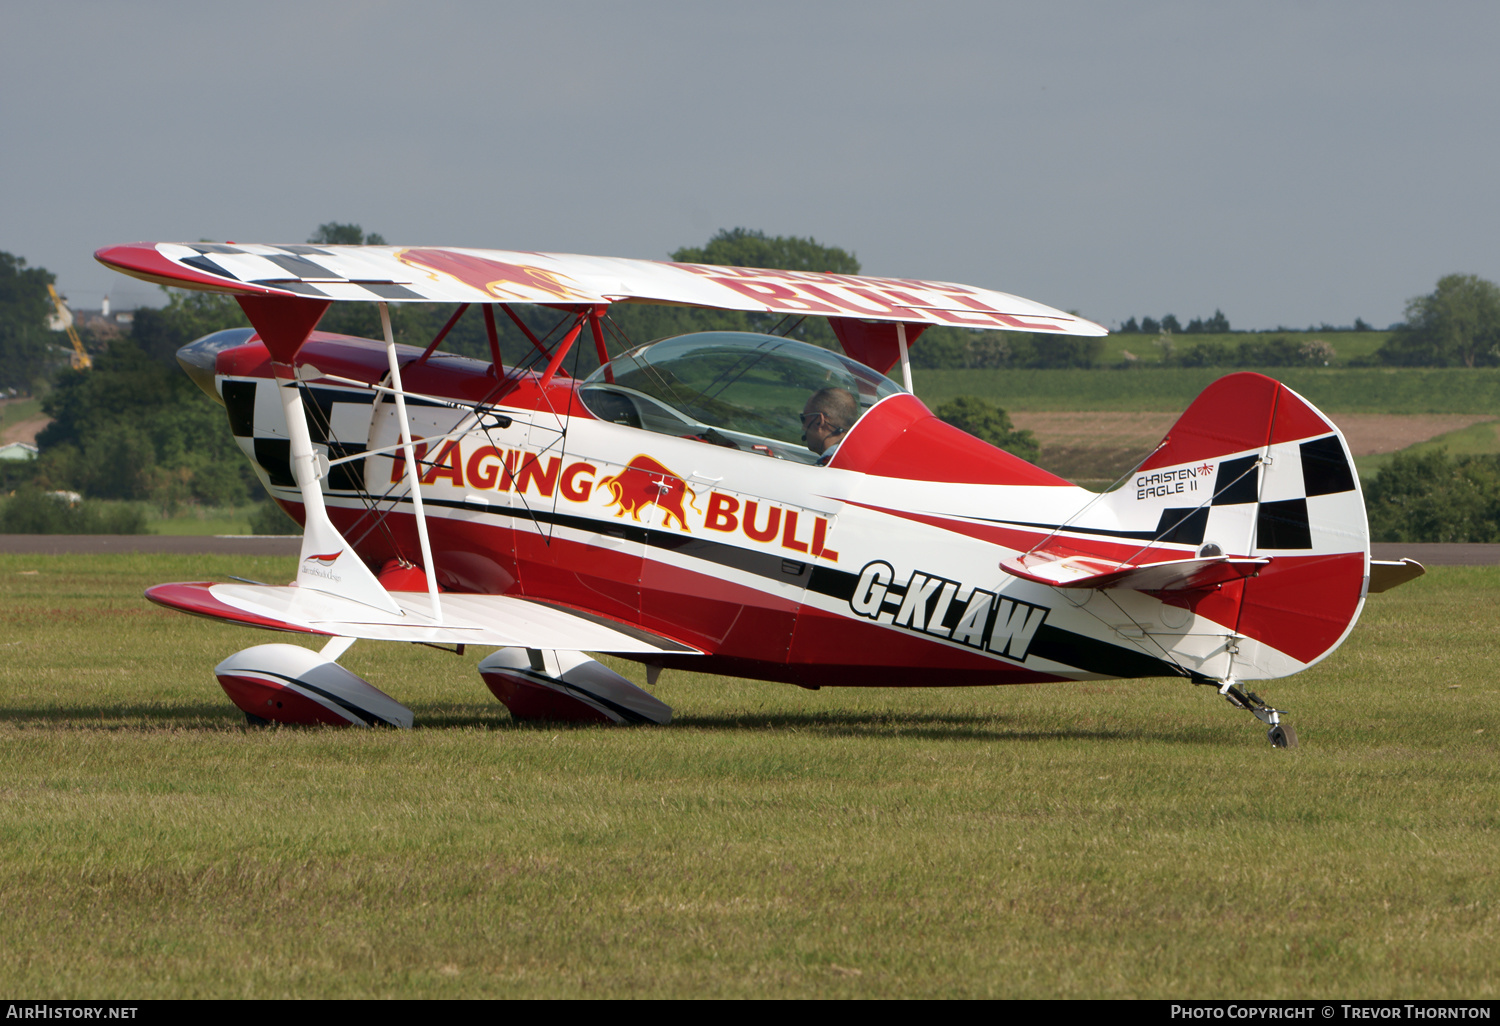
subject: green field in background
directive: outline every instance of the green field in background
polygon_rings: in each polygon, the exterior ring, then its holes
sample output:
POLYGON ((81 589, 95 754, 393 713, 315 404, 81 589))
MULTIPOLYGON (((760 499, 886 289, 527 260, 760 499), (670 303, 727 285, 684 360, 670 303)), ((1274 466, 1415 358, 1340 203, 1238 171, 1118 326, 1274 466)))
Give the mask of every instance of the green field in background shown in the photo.
MULTIPOLYGON (((1500 423, 1490 422, 1474 425, 1438 436, 1427 441, 1415 444, 1402 451, 1408 454, 1416 454, 1437 450, 1446 450, 1450 456, 1475 455, 1491 455, 1500 453, 1500 423)), ((1373 479, 1391 460, 1395 454, 1386 453, 1354 458, 1357 470, 1362 479, 1373 479)))
MULTIPOLYGON (((977 369, 957 370, 913 370, 915 392, 930 408, 961 395, 978 395, 1007 410, 1092 410, 1181 412, 1207 385, 1233 371, 1220 368, 1148 368, 1123 371, 1088 369, 1038 370, 977 369)), ((1500 411, 1500 368, 1272 368, 1260 372, 1287 384, 1325 412, 1391 413, 1396 414, 1451 413, 1495 414, 1500 411)))
MULTIPOLYGON (((1211 334, 1174 334, 1169 337, 1174 350, 1179 356, 1204 343, 1223 343, 1233 348, 1246 341, 1253 342, 1284 338, 1298 343, 1316 341, 1325 342, 1335 350, 1334 366, 1346 365, 1351 360, 1371 357, 1391 335, 1390 331, 1346 332, 1271 331, 1211 334)), ((1104 338, 1105 346, 1099 361, 1103 365, 1112 366, 1126 361, 1126 351, 1142 364, 1159 364, 1163 351, 1157 334, 1125 334, 1113 333, 1104 338)))
POLYGON ((0 432, 14 425, 36 417, 42 415, 41 400, 37 398, 25 398, 8 400, 0 403, 0 432))
MULTIPOLYGON (((204 536, 223 535, 242 535, 251 533, 251 517, 257 507, 253 504, 241 507, 183 507, 175 515, 167 516, 156 510, 147 516, 147 533, 162 535, 204 536)), ((295 524, 288 520, 285 533, 299 533, 295 524)))
POLYGON ((248 729, 211 677, 215 662, 250 644, 297 640, 170 613, 144 602, 141 588, 162 580, 289 579, 294 559, 0 556, 0 991, 37 997, 1217 997, 1493 999, 1500 991, 1500 690, 1493 606, 1500 569, 1445 568, 1371 601, 1346 645, 1312 671, 1256 689, 1289 712, 1303 747, 1274 751, 1257 722, 1205 689, 1167 680, 967 689, 803 689, 667 671, 655 691, 677 710, 670 728, 518 727, 481 685, 475 661, 417 647, 359 642, 342 661, 416 710, 418 730, 248 729))

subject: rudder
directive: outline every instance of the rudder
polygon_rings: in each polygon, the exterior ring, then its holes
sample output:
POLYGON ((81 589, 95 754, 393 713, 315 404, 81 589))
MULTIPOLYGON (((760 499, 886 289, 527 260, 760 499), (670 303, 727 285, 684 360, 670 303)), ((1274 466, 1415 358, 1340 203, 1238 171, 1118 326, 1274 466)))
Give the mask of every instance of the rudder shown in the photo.
POLYGON ((1370 553, 1364 502, 1346 441, 1334 423, 1293 390, 1266 376, 1247 372, 1229 375, 1211 384, 1189 407, 1134 475, 1134 485, 1116 493, 1116 509, 1138 521, 1154 512, 1166 539, 1233 556, 1271 557, 1271 562, 1253 577, 1189 599, 1194 611, 1234 630, 1240 636, 1229 672, 1238 679, 1258 679, 1291 674, 1324 658, 1348 635, 1362 607, 1370 553))

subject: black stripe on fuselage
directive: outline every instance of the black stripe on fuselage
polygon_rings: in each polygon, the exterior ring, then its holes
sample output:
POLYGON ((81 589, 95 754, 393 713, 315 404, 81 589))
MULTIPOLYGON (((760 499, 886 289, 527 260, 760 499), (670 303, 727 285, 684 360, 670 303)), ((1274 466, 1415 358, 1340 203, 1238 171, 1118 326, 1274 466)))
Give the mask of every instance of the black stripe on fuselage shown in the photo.
POLYGON ((950 514, 932 514, 938 516, 948 516, 955 520, 970 520, 974 522, 1004 526, 1056 532, 1150 542, 1171 540, 1162 538, 1162 530, 1116 530, 1050 523, 1013 521, 994 518, 964 518, 954 517, 950 514))
MULTIPOLYGON (((423 504, 520 518, 638 542, 649 548, 668 550, 777 581, 803 580, 808 591, 846 602, 854 595, 859 575, 824 565, 797 564, 804 569, 791 575, 784 566, 790 562, 779 555, 763 553, 720 542, 640 527, 635 525, 525 507, 509 507, 424 497, 423 504)), ((1143 652, 1043 623, 1027 653, 1085 672, 1120 678, 1185 676, 1183 669, 1143 652)), ((623 632, 622 625, 606 620, 605 625, 623 632)), ((410 504, 410 498, 402 496, 392 501, 410 504)))
MULTIPOLYGON (((779 581, 806 581, 809 565, 786 559, 779 555, 759 552, 708 539, 649 529, 624 520, 603 520, 526 506, 500 506, 423 496, 424 505, 458 509, 528 520, 626 540, 653 548, 675 551, 692 557, 779 581)), ((396 502, 410 503, 409 496, 391 497, 396 502)))

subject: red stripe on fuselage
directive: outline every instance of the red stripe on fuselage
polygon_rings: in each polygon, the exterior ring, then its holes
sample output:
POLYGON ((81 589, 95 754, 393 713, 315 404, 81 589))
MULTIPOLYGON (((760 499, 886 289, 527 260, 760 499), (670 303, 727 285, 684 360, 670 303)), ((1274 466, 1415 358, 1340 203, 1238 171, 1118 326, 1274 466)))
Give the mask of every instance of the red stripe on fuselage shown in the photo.
MULTIPOLYGON (((643 560, 570 537, 557 528, 548 539, 528 525, 513 529, 431 515, 429 527, 440 583, 457 584, 454 558, 487 565, 513 583, 505 589, 482 589, 550 602, 633 624, 706 652, 705 656, 666 659, 664 664, 704 672, 815 686, 972 686, 1057 681, 1071 678, 1037 671, 947 642, 807 605, 771 591, 724 579, 722 567, 699 570, 654 558, 647 547, 643 560), (639 579, 640 606, 627 604, 624 594, 639 579), (608 577, 605 562, 620 574, 627 565, 639 567, 624 579, 608 577), (506 535, 513 535, 516 556, 505 553, 506 535)), ((401 546, 416 550, 415 519, 405 511, 390 514, 385 521, 401 546)), ((331 506, 329 511, 336 524, 356 519, 361 511, 331 506)), ((601 534, 609 529, 611 521, 598 521, 601 534)))

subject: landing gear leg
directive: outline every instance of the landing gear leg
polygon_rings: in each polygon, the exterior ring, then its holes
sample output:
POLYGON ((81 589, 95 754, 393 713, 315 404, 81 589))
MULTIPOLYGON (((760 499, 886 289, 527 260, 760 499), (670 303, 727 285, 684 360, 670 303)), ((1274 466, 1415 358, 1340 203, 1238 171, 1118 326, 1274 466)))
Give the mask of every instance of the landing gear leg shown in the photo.
POLYGON ((1267 737, 1273 746, 1279 748, 1289 748, 1298 746, 1296 731, 1292 726, 1281 722, 1281 711, 1271 707, 1254 692, 1242 689, 1232 681, 1225 681, 1219 689, 1219 693, 1225 696, 1231 705, 1249 711, 1264 723, 1269 725, 1267 737))

